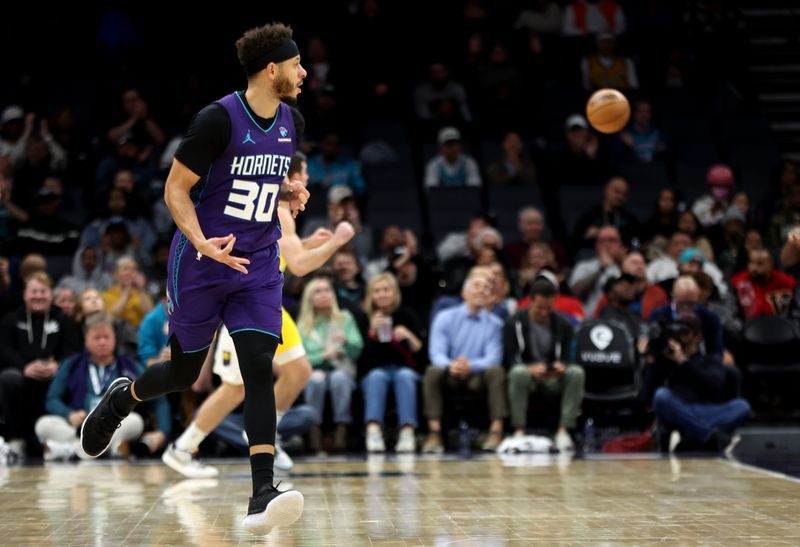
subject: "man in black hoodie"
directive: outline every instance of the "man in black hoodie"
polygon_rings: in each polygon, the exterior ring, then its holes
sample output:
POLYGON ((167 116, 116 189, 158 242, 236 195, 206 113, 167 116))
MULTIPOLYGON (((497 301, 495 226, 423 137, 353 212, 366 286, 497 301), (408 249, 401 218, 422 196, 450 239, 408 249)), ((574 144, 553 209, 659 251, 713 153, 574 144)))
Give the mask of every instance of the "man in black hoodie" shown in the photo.
POLYGON ((747 401, 741 398, 726 398, 725 382, 726 370, 718 355, 705 355, 700 352, 700 344, 703 338, 701 321, 696 314, 681 314, 676 320, 676 333, 667 342, 667 346, 662 354, 649 364, 645 372, 645 392, 650 394, 656 385, 653 406, 656 418, 667 428, 676 430, 693 445, 705 448, 722 449, 729 444, 736 429, 745 423, 751 414, 751 408, 747 401))
POLYGON ((557 286, 544 275, 539 275, 531 285, 531 305, 526 309, 519 311, 506 322, 504 333, 504 360, 509 369, 509 397, 512 425, 517 435, 525 435, 529 393, 539 391, 546 395, 559 397, 561 404, 560 424, 555 439, 556 446, 561 452, 575 449, 568 430, 574 429, 584 393, 585 377, 583 369, 577 365, 568 364, 573 358, 573 328, 568 320, 554 311, 554 302, 557 295, 557 286))
POLYGON ((23 296, 24 304, 18 309, 5 315, 0 324, 0 400, 4 417, 3 434, 7 439, 24 439, 28 444, 28 454, 36 455, 38 443, 34 434, 34 421, 44 413, 45 396, 51 381, 58 369, 59 361, 81 349, 81 341, 75 335, 75 330, 67 327, 66 319, 58 308, 52 305, 52 290, 50 277, 45 272, 34 272, 26 278, 23 296))

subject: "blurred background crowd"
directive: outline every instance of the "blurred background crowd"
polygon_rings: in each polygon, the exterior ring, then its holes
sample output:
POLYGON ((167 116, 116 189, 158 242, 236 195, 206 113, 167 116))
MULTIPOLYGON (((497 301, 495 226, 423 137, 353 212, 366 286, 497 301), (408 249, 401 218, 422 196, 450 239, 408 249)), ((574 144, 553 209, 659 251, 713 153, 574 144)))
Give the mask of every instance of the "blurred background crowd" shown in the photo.
MULTIPOLYGON (((721 447, 745 419, 796 421, 800 254, 800 97, 787 92, 800 47, 792 34, 795 22, 759 15, 758 2, 621 0, 395 2, 363 0, 304 6, 287 6, 244 15, 208 9, 185 13, 180 26, 135 3, 119 2, 62 25, 65 5, 30 17, 37 26, 3 23, 4 60, 0 93, 0 435, 30 456, 41 454, 44 441, 69 442, 81 420, 89 373, 109 363, 133 373, 166 357, 164 288, 173 224, 162 198, 164 181, 182 133, 199 108, 246 83, 234 57, 233 41, 248 27, 274 18, 292 24, 308 75, 298 102, 307 124, 300 148, 306 154, 311 202, 298 221, 303 236, 348 220, 358 234, 319 274, 286 278, 285 305, 298 321, 315 371, 306 401, 316 408, 304 448, 313 452, 363 448, 363 422, 427 429, 423 450, 441 451, 453 426, 488 429, 483 447, 495 449, 504 434, 538 429, 556 432, 556 444, 564 451, 587 441, 587 424, 628 420, 640 432, 662 422, 699 448, 721 447), (606 86, 622 90, 633 105, 629 127, 611 137, 594 132, 581 112, 589 93, 606 86), (701 405, 702 427, 684 417, 690 405, 701 405), (48 51, 24 46, 32 37, 56 46, 48 51), (325 402, 315 382, 328 382, 333 404, 325 402)), ((151 405, 127 440, 140 455, 155 454, 188 423, 194 409, 217 380, 205 373, 191 391, 151 405)), ((204 449, 219 455, 232 449, 211 442, 204 449)), ((367 439, 367 449, 382 450, 383 438, 367 439)))

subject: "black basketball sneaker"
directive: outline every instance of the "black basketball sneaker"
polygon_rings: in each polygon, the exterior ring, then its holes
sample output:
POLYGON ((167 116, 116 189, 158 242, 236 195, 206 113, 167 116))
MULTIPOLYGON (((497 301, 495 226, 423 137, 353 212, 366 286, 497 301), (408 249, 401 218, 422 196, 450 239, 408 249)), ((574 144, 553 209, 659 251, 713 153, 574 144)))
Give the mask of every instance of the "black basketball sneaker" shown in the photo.
POLYGON ((122 377, 112 382, 95 408, 88 414, 81 427, 81 445, 86 454, 92 457, 97 457, 103 454, 108 448, 114 434, 126 416, 119 413, 111 402, 112 397, 115 392, 128 386, 132 383, 130 379, 122 377))
POLYGON ((302 513, 304 505, 304 496, 297 490, 280 491, 274 486, 268 486, 260 491, 256 496, 250 498, 247 515, 244 520, 243 525, 245 529, 257 534, 269 534, 274 527, 291 525, 299 518, 302 513))

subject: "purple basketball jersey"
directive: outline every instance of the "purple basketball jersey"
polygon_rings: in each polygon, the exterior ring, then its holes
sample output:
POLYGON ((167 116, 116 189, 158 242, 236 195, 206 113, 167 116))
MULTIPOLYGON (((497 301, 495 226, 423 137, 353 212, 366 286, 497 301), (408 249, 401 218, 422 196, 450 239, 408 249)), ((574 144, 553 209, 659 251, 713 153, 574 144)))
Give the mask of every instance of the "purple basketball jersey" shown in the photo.
POLYGON ((227 110, 231 121, 231 133, 228 146, 222 155, 214 160, 208 174, 193 190, 197 216, 204 234, 207 238, 222 237, 232 234, 236 237, 235 251, 254 252, 274 244, 281 236, 277 210, 281 185, 296 147, 296 140, 294 120, 289 106, 280 102, 273 124, 268 127, 260 127, 247 110, 240 93, 236 92, 216 101, 227 110))
POLYGON ((206 257, 197 259, 195 248, 180 231, 176 231, 171 248, 168 270, 169 285, 167 291, 170 337, 176 335, 183 351, 198 351, 209 346, 221 319, 232 334, 241 330, 253 330, 270 334, 280 339, 282 318, 281 309, 283 277, 279 268, 279 251, 277 242, 281 235, 277 209, 281 184, 295 150, 296 139, 294 121, 290 107, 281 102, 271 127, 260 127, 250 115, 237 92, 218 101, 228 112, 231 122, 230 142, 223 154, 214 160, 208 174, 197 183, 191 192, 200 226, 206 238, 236 235, 233 254, 251 259, 246 275, 206 257))

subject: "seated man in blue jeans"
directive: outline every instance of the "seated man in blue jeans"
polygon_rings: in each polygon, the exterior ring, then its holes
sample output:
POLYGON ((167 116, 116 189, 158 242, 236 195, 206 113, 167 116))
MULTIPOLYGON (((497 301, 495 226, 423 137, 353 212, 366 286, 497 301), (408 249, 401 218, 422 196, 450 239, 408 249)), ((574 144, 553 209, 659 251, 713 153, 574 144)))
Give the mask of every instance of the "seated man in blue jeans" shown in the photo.
MULTIPOLYGON (((647 365, 646 382, 651 387, 658 385, 653 400, 653 407, 656 417, 662 425, 675 429, 694 446, 715 450, 726 449, 731 443, 736 429, 745 423, 751 414, 751 408, 747 401, 741 398, 725 399, 725 369, 717 355, 703 355, 700 350, 700 344, 703 337, 701 321, 694 314, 681 314, 665 337, 666 345, 654 361, 647 365)), ((672 441, 669 448, 674 449, 672 441)))

